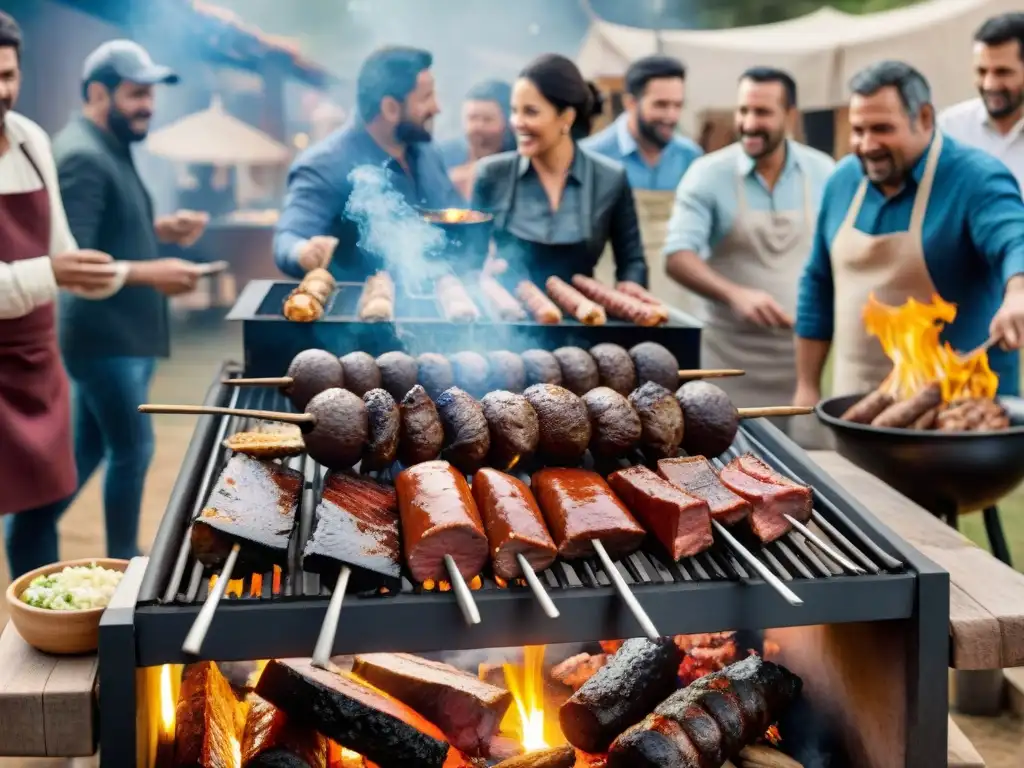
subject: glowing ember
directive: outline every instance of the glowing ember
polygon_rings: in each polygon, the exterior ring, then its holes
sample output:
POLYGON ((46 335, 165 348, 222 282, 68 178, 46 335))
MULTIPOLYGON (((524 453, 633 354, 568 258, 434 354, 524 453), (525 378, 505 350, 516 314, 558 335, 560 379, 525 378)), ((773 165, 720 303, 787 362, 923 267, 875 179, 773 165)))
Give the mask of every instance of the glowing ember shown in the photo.
POLYGON ((776 746, 783 741, 777 725, 772 725, 767 730, 764 737, 766 740, 774 746, 776 746))
POLYGON ((863 311, 863 322, 868 333, 878 338, 886 354, 893 363, 893 370, 880 388, 898 400, 909 399, 934 382, 940 383, 944 403, 966 398, 994 399, 998 386, 998 376, 989 368, 988 355, 984 350, 965 358, 959 354, 946 342, 940 342, 942 327, 956 319, 957 307, 935 295, 929 305, 910 299, 900 307, 893 307, 877 301, 872 293, 863 311))
POLYGON ((503 665, 506 686, 513 697, 515 706, 507 712, 502 723, 502 731, 515 735, 526 752, 550 748, 545 733, 544 685, 543 680, 544 646, 525 646, 524 651, 524 662, 522 667, 510 664, 503 665))
MULTIPOLYGON (((452 587, 450 582, 443 580, 437 581, 430 579, 426 579, 421 585, 422 589, 429 592, 434 591, 447 592, 451 591, 452 587)), ((473 591, 481 589, 483 585, 482 578, 478 575, 468 582, 468 587, 473 591)))
POLYGON ((171 665, 166 664, 161 667, 160 678, 160 718, 162 731, 169 734, 174 732, 175 724, 175 702, 173 693, 171 673, 171 665))
POLYGON ((231 762, 228 768, 240 768, 242 764, 241 746, 239 740, 233 737, 230 739, 231 753, 231 762))

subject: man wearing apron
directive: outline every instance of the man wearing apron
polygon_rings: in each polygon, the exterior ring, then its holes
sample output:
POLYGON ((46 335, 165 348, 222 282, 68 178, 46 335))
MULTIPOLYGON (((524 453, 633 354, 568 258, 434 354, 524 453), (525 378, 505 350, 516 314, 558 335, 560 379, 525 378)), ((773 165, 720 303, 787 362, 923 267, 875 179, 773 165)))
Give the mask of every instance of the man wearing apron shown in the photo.
POLYGON ((738 368, 747 371, 745 376, 718 381, 739 407, 790 403, 795 380, 794 347, 792 329, 798 281, 811 246, 814 225, 824 185, 835 163, 827 155, 785 137, 796 112, 796 85, 786 72, 758 67, 745 73, 740 80, 735 126, 741 141, 696 160, 678 189, 665 250, 668 275, 705 299, 700 365, 712 368, 738 368))
POLYGON ((57 536, 40 536, 31 524, 18 526, 18 535, 12 535, 11 516, 26 520, 52 520, 51 510, 75 491, 77 481, 71 440, 69 386, 58 347, 53 303, 60 287, 98 298, 116 292, 124 279, 123 271, 105 253, 79 250, 69 231, 58 188, 56 171, 47 136, 37 124, 12 111, 20 83, 20 29, 11 17, 0 12, 0 457, 0 516, 4 514, 8 562, 12 578, 37 565, 58 560, 57 536))
MULTIPOLYGON (((648 56, 632 63, 625 75, 624 113, 605 129, 580 143, 585 149, 623 163, 634 195, 645 256, 652 275, 659 276, 664 244, 677 186, 693 161, 702 154, 700 147, 691 140, 676 133, 683 109, 685 92, 685 67, 676 59, 665 56, 648 56)), ((690 310, 691 294, 671 281, 652 278, 650 290, 669 306, 690 310)), ((595 276, 610 285, 615 283, 614 261, 607 251, 596 269, 595 276)))
POLYGON ((821 373, 830 350, 834 358, 833 395, 866 392, 878 386, 893 367, 877 339, 866 334, 862 318, 863 307, 872 293, 881 301, 896 306, 911 298, 928 303, 935 293, 958 306, 957 318, 944 329, 943 338, 958 350, 971 350, 992 336, 1001 340, 1003 349, 992 349, 988 355, 1002 394, 1018 394, 1021 363, 1017 351, 1024 340, 1024 205, 1017 182, 1004 164, 982 151, 959 143, 937 130, 929 85, 921 74, 903 62, 885 61, 866 68, 852 79, 849 117, 854 154, 842 160, 828 183, 811 255, 801 281, 796 330, 798 375, 796 402, 807 406, 821 399, 821 373))

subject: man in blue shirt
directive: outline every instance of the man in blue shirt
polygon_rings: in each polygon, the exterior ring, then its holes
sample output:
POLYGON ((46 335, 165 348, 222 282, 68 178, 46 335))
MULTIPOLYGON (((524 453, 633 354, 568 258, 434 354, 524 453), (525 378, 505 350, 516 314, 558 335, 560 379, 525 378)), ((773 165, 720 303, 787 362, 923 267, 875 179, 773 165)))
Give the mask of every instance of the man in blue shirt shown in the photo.
POLYGON ((928 303, 935 293, 958 306, 957 319, 942 334, 953 347, 967 352, 995 336, 1004 348, 990 352, 990 364, 1000 378, 1000 393, 1015 394, 1019 388, 1019 349, 1024 339, 1024 206, 1018 185, 1006 166, 988 154, 958 143, 936 130, 929 84, 919 72, 903 62, 883 61, 867 68, 852 78, 849 116, 853 154, 841 161, 827 184, 811 254, 801 281, 797 317, 797 404, 810 405, 820 400, 820 378, 830 348, 834 356, 834 394, 851 394, 876 388, 893 368, 878 341, 866 333, 861 312, 870 295, 889 305, 900 305, 910 298, 928 303))
POLYGON ((361 67, 357 79, 357 115, 352 122, 304 152, 290 169, 287 192, 274 240, 275 262, 284 273, 296 277, 329 262, 331 271, 338 279, 360 281, 384 265, 380 256, 359 247, 359 226, 345 211, 354 186, 350 174, 361 165, 385 168, 391 187, 412 208, 438 209, 463 204, 446 173, 443 161, 431 141, 432 122, 439 110, 431 67, 432 56, 428 51, 401 47, 381 49, 370 55, 361 67), (334 241, 337 237, 337 252, 332 256, 334 241))

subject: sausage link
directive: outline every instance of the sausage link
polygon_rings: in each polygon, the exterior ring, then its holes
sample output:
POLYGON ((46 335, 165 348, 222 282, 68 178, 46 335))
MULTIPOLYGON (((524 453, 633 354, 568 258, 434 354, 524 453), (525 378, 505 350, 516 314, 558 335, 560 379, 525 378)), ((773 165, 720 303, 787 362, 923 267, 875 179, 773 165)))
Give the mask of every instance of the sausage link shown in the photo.
POLYGON ((521 280, 516 289, 516 294, 518 298, 527 308, 536 322, 543 324, 557 324, 561 322, 563 315, 558 306, 547 297, 539 287, 527 280, 521 280))
POLYGON ((667 322, 668 316, 664 309, 644 302, 607 286, 592 278, 579 274, 572 276, 572 285, 586 297, 602 306, 613 316, 644 327, 651 327, 667 322))
POLYGON ((389 273, 380 271, 368 278, 365 283, 357 305, 357 316, 362 320, 394 320, 395 292, 395 286, 389 273))
POLYGON ((493 277, 489 275, 485 275, 480 278, 479 284, 481 291, 503 320, 510 321, 518 321, 526 318, 526 313, 521 304, 493 277))
POLYGON ((445 275, 437 280, 436 287, 436 294, 445 318, 450 322, 472 322, 480 319, 480 313, 460 280, 452 275, 445 275))
POLYGON ((662 308, 667 318, 668 309, 664 303, 646 289, 634 283, 628 282, 617 288, 620 292, 649 304, 662 308))
POLYGON ((940 405, 942 401, 941 389, 936 385, 932 385, 908 399, 898 401, 884 410, 870 423, 873 427, 906 428, 929 410, 940 405))
POLYGON ((564 310, 572 315, 580 322, 586 325, 604 325, 607 320, 605 309, 598 304, 588 299, 566 282, 555 276, 550 276, 545 285, 548 295, 564 310))
POLYGON ((520 578, 523 574, 516 555, 522 554, 535 571, 541 571, 549 567, 556 558, 557 550, 530 489, 519 478, 485 467, 474 474, 472 485, 472 492, 483 521, 490 546, 491 559, 494 573, 504 579, 520 578))
POLYGON ((880 390, 875 390, 862 398, 851 406, 842 414, 841 419, 862 424, 869 424, 887 408, 896 401, 890 394, 880 390))
POLYGON ((911 428, 915 430, 931 430, 936 424, 939 413, 939 408, 935 407, 927 411, 912 423, 911 428))

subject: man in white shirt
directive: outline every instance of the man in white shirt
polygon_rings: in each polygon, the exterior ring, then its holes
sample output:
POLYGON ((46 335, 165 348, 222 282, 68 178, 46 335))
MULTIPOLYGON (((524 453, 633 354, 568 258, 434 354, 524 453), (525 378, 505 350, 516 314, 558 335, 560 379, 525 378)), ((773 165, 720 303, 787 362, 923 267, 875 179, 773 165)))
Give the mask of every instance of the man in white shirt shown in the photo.
POLYGON ((77 482, 71 436, 69 386, 58 347, 53 303, 59 287, 100 299, 119 291, 127 272, 103 252, 79 249, 71 234, 61 201, 55 165, 46 133, 28 118, 13 112, 20 85, 20 28, 10 16, 0 12, 0 456, 0 515, 4 516, 6 547, 12 577, 58 558, 56 530, 53 523, 65 499, 75 491, 77 482))
POLYGON ((940 130, 961 142, 984 150, 1003 161, 1016 178, 1020 187, 1024 190, 1024 13, 1015 11, 990 18, 976 31, 974 49, 974 72, 980 97, 947 108, 937 117, 940 130))

